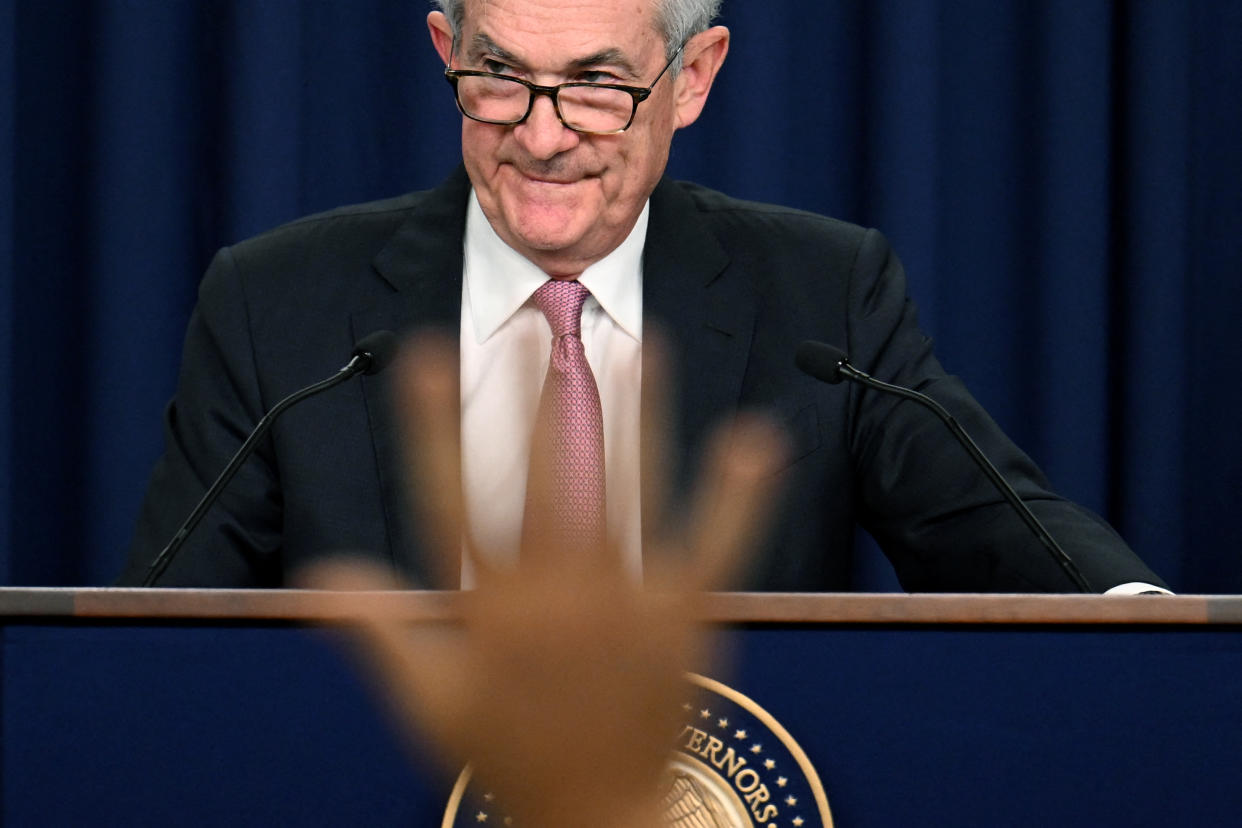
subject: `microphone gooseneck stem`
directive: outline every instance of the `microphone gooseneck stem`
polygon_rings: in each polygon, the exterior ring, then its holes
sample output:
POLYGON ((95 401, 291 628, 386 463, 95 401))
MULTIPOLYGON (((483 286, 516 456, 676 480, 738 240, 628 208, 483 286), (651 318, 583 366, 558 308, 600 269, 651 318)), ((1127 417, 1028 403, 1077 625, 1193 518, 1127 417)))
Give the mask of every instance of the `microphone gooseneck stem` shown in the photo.
POLYGON ((150 565, 143 582, 144 587, 153 586, 166 569, 174 556, 235 474, 279 416, 290 407, 307 398, 327 390, 348 380, 357 374, 366 371, 371 367, 373 358, 369 353, 354 354, 349 362, 334 375, 291 394, 276 404, 260 421, 186 519, 171 540, 150 565))
POLYGON ((932 410, 946 425, 1049 552, 1074 584, 1084 593, 1094 593, 1086 579, 1068 555, 1059 545, 1029 508, 972 439, 949 412, 932 397, 917 391, 878 380, 850 365, 848 361, 840 360, 837 369, 845 377, 869 387, 921 403, 932 410))

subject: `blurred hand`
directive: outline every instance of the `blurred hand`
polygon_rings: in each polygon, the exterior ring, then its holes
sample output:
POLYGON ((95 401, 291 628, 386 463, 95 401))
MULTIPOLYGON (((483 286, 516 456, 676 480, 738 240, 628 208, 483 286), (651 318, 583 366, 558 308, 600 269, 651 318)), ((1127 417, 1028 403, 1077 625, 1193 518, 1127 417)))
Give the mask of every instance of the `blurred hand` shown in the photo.
MULTIPOLYGON (((588 825, 642 828, 658 825, 659 781, 676 735, 676 717, 685 693, 684 670, 702 665, 710 654, 707 628, 695 622, 704 592, 724 587, 751 546, 764 519, 784 444, 773 426, 756 419, 735 422, 715 433, 685 520, 672 532, 654 532, 665 522, 644 514, 644 584, 634 583, 613 544, 597 549, 569 548, 556 542, 557 532, 533 531, 515 566, 500 568, 465 533, 460 464, 458 368, 451 345, 425 339, 389 370, 398 374, 399 400, 408 416, 406 447, 421 499, 415 505, 448 582, 455 582, 463 548, 477 575, 477 588, 461 595, 461 624, 453 629, 406 624, 397 605, 358 594, 345 612, 412 740, 435 746, 451 769, 471 761, 479 778, 523 827, 548 828, 588 825)), ((649 502, 663 503, 663 435, 654 424, 664 423, 662 359, 650 351, 644 355, 644 485, 649 502)), ((367 591, 402 589, 390 572, 376 564, 343 560, 316 565, 301 578, 305 586, 328 590, 367 591)), ((529 526, 548 526, 549 468, 532 462, 529 526)))

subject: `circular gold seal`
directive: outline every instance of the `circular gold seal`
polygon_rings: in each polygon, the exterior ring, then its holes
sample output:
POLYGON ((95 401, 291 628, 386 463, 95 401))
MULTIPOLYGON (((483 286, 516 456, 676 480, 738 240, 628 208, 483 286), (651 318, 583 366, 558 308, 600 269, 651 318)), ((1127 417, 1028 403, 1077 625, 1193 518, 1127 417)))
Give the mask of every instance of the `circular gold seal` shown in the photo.
MULTIPOLYGON (((810 760, 788 731, 770 714, 750 698, 716 680, 689 673, 687 698, 681 707, 681 727, 660 786, 665 824, 674 828, 831 828, 833 821, 824 788, 810 760)), ((457 778, 442 821, 442 828, 488 825, 512 826, 516 824, 489 792, 471 789, 472 771, 468 765, 457 778)))

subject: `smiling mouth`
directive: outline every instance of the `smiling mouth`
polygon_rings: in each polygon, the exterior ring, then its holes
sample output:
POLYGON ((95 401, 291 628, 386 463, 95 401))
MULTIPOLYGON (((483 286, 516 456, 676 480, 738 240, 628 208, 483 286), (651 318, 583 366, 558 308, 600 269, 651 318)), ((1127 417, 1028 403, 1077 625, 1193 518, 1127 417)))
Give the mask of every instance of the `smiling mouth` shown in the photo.
POLYGON ((527 169, 517 164, 510 163, 511 167, 521 178, 530 183, 545 185, 566 186, 579 183, 592 177, 590 173, 576 172, 569 176, 565 175, 566 170, 557 170, 549 169, 545 172, 527 169))
POLYGON ((563 186, 577 183, 582 179, 570 179, 566 180, 550 178, 522 173, 522 176, 527 180, 533 183, 551 185, 559 185, 563 186))

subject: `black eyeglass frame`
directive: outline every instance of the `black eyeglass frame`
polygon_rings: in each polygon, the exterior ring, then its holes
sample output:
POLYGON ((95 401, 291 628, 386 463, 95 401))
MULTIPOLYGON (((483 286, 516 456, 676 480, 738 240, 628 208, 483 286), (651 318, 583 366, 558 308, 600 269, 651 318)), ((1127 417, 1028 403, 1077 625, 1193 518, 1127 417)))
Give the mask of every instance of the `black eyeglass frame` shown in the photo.
POLYGON ((535 101, 538 96, 545 96, 551 99, 559 121, 567 128, 580 134, 597 135, 613 135, 622 133, 629 129, 636 115, 638 105, 650 96, 654 88, 682 53, 686 44, 683 42, 657 76, 648 87, 638 87, 616 84, 585 82, 567 82, 551 86, 538 85, 523 79, 497 73, 475 70, 445 69, 445 78, 453 88, 458 110, 466 117, 479 122, 504 126, 514 126, 525 122, 533 111, 535 101), (598 131, 579 128, 567 123, 561 110, 558 94, 564 88, 601 88, 620 91, 629 94, 633 101, 629 118, 624 126, 614 130, 598 131), (457 81, 463 77, 487 77, 513 82, 526 87, 529 93, 527 110, 520 118, 507 120, 495 120, 482 118, 469 114, 462 105, 457 81))

